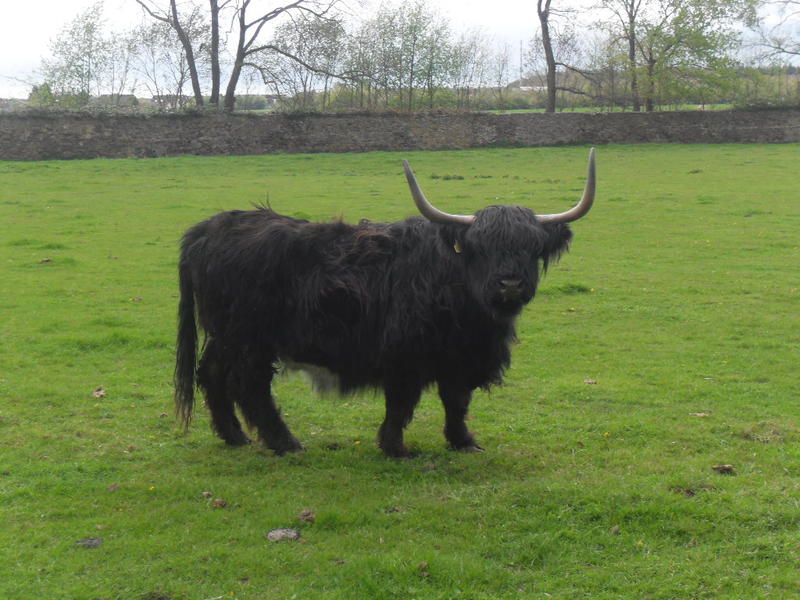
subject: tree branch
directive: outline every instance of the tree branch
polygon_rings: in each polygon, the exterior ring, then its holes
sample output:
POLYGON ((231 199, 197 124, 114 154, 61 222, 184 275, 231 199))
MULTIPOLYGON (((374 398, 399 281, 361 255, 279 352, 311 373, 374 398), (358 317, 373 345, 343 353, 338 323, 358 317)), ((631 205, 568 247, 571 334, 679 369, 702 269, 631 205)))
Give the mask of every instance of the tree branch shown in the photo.
POLYGON ((145 11, 153 18, 164 23, 171 24, 170 18, 161 13, 157 13, 142 0, 135 0, 142 8, 145 11))
MULTIPOLYGON (((267 44, 254 49, 252 53, 269 50, 292 60, 307 69, 317 74, 324 75, 338 79, 351 81, 364 76, 367 74, 356 71, 346 71, 339 73, 335 73, 323 68, 312 65, 306 62, 295 55, 282 49, 279 47, 271 44, 267 44)), ((261 70, 264 68, 248 61, 245 65, 261 70)))

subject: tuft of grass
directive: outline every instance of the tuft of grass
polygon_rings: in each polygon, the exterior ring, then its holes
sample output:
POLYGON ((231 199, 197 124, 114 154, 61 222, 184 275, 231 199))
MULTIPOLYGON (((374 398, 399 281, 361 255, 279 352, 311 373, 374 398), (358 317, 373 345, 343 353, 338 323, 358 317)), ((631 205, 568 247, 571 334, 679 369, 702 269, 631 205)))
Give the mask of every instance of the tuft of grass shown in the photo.
POLYGON ((567 209, 580 195, 587 149, 569 147, 335 155, 216 157, 23 163, 0 163, 0 311, 0 597, 57 599, 360 598, 492 599, 503 598, 791 598, 800 594, 798 401, 796 376, 800 344, 797 145, 619 145, 598 149, 598 199, 590 215, 575 224, 572 250, 548 270, 537 298, 522 316, 506 385, 475 394, 470 425, 488 452, 468 456, 445 449, 441 409, 432 390, 425 394, 407 436, 418 457, 403 462, 385 459, 373 445, 383 406, 379 395, 319 399, 299 375, 281 376, 275 389, 287 421, 307 448, 304 453, 279 459, 257 445, 231 450, 213 436, 201 405, 189 432, 180 431, 173 418, 171 383, 177 295, 177 248, 184 229, 216 212, 268 202, 278 212, 318 220, 398 220, 414 213, 402 171, 402 157, 423 172, 461 174, 465 181, 426 178, 425 194, 444 210, 463 214, 490 204, 521 204, 543 213, 567 209), (266 533, 282 526, 301 530, 301 542, 269 542, 266 533), (733 464, 735 476, 721 476, 713 466, 733 464), (299 519, 304 510, 316 514, 313 523, 299 519))

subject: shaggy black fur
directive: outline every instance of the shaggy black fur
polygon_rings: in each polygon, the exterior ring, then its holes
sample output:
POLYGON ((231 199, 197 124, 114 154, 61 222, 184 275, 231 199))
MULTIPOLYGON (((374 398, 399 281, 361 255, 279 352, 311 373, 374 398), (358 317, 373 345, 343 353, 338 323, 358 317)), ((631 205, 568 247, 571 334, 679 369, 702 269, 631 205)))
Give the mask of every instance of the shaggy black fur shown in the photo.
POLYGON ((367 386, 384 390, 387 414, 378 434, 378 444, 388 456, 406 456, 403 432, 425 387, 435 382, 445 409, 445 436, 453 449, 481 450, 464 423, 473 389, 499 383, 509 363, 516 315, 533 298, 541 271, 568 246, 572 234, 566 225, 540 224, 530 209, 494 205, 478 212, 472 225, 439 225, 418 217, 395 223, 314 223, 282 216, 266 208, 221 213, 193 227, 184 235, 179 270, 181 292, 175 378, 177 407, 186 425, 192 416, 195 376, 205 395, 216 433, 230 445, 248 443, 234 409, 235 404, 266 446, 280 454, 302 448, 283 421, 269 389, 279 361, 317 365, 337 375, 342 393, 367 386), (195 313, 207 339, 197 365, 195 313))

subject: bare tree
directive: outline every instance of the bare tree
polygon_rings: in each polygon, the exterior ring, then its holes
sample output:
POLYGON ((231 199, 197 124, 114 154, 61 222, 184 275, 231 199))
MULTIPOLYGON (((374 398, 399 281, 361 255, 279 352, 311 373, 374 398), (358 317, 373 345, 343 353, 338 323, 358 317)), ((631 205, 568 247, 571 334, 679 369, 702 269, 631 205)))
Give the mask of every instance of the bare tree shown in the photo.
POLYGON ((107 46, 108 56, 105 69, 104 86, 110 93, 115 105, 119 105, 121 96, 128 90, 133 91, 136 87, 136 82, 130 79, 135 73, 134 65, 136 58, 138 42, 132 31, 128 31, 117 35, 110 39, 107 46))
MULTIPOLYGON (((211 103, 218 107, 222 84, 221 56, 224 50, 221 41, 219 24, 224 14, 230 17, 232 38, 230 71, 223 101, 225 110, 233 111, 235 103, 235 91, 243 70, 252 56, 273 48, 263 40, 268 26, 281 17, 294 18, 303 14, 320 18, 334 18, 334 10, 342 0, 297 0, 287 3, 269 3, 269 7, 255 0, 208 0, 208 9, 204 12, 210 35, 210 44, 207 51, 211 67, 211 103)), ((198 68, 199 50, 206 50, 185 26, 187 11, 189 14, 201 9, 196 0, 192 0, 182 14, 175 0, 169 0, 167 7, 163 5, 164 0, 135 0, 150 17, 168 24, 174 31, 183 46, 188 64, 196 103, 201 107, 204 103, 198 68)))
POLYGON ((545 107, 545 112, 555 112, 557 103, 557 92, 562 91, 574 93, 580 92, 575 86, 569 87, 559 83, 558 78, 559 69, 563 71, 580 71, 575 61, 578 50, 578 41, 575 31, 574 22, 577 12, 568 8, 553 8, 551 0, 537 0, 537 9, 540 25, 539 34, 533 38, 533 46, 529 55, 532 63, 538 63, 540 55, 544 62, 546 96, 545 107), (557 16, 557 20, 552 19, 557 16))
POLYGON ((497 107, 502 109, 507 108, 506 103, 506 98, 504 93, 509 83, 509 78, 511 70, 511 46, 506 43, 500 46, 495 53, 492 63, 492 81, 494 90, 497 100, 497 107))
POLYGON ((339 22, 317 17, 300 17, 293 22, 287 22, 277 28, 274 36, 261 52, 252 56, 245 65, 260 73, 264 84, 273 88, 276 93, 291 98, 290 105, 292 109, 306 110, 313 107, 317 90, 322 86, 322 110, 326 106, 331 82, 339 78, 337 74, 345 32, 339 22))
POLYGON ((457 97, 457 108, 471 108, 475 93, 487 83, 490 59, 489 42, 480 31, 474 30, 463 34, 452 46, 450 64, 450 85, 455 89, 457 97))
POLYGON ((159 7, 154 0, 135 0, 149 16, 169 26, 176 34, 184 50, 192 88, 197 106, 203 106, 204 102, 201 86, 195 47, 199 42, 192 34, 192 29, 186 27, 186 22, 195 21, 200 9, 197 5, 191 4, 187 15, 179 12, 176 0, 169 0, 168 7, 159 7))
POLYGON ((769 14, 762 15, 752 25, 759 38, 758 44, 762 50, 762 58, 779 58, 790 59, 794 57, 800 57, 800 36, 797 31, 800 26, 800 0, 769 0, 762 5, 769 10, 769 14))
POLYGON ((183 45, 176 39, 170 26, 160 21, 154 21, 147 24, 143 24, 134 30, 133 35, 137 43, 133 68, 142 79, 142 84, 151 94, 161 109, 184 108, 188 99, 185 93, 185 87, 190 81, 190 72, 183 45))

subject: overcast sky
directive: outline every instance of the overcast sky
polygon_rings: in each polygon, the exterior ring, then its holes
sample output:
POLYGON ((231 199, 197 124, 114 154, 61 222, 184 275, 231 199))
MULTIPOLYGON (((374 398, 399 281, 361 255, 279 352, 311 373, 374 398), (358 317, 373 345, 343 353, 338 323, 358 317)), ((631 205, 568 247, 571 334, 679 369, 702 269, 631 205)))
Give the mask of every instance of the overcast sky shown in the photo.
MULTIPOLYGON (((50 40, 57 36, 64 26, 94 1, 92 0, 32 0, 25 2, 5 0, 0 18, 0 98, 14 97, 27 98, 31 83, 37 83, 39 79, 36 74, 42 58, 47 54, 50 40)), ((534 0, 429 0, 430 5, 448 17, 454 28, 461 29, 479 28, 490 37, 518 46, 520 41, 530 39, 535 33, 537 23, 534 0)), ((141 20, 141 11, 134 0, 106 0, 106 14, 112 27, 116 29, 123 29, 126 23, 135 24, 141 20)))

